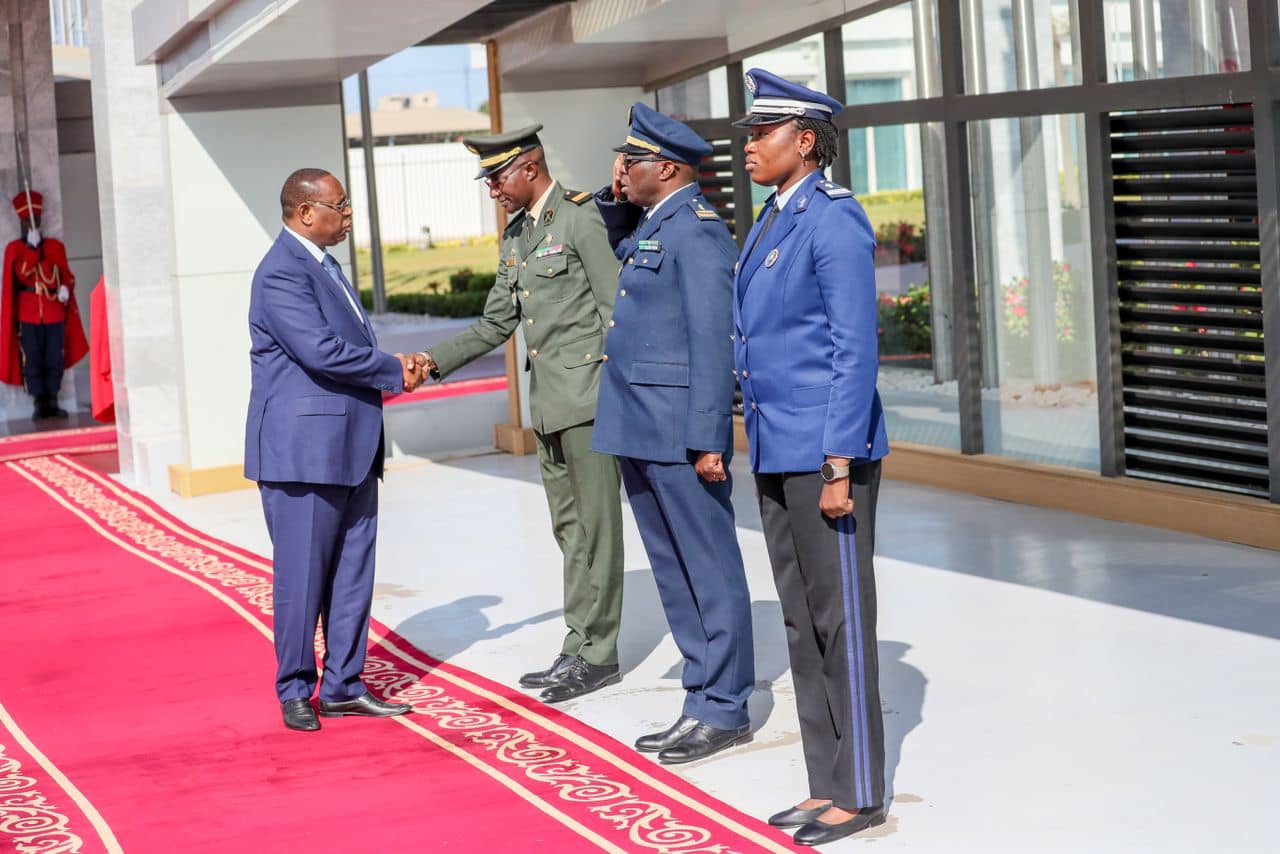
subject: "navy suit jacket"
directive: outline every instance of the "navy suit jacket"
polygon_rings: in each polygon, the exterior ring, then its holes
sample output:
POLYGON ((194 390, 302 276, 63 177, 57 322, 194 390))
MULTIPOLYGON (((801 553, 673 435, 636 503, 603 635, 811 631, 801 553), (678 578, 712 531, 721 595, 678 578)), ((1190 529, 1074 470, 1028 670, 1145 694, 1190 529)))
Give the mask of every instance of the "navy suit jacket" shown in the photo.
POLYGON ((734 390, 732 341, 732 264, 738 248, 724 225, 694 183, 673 193, 635 232, 623 238, 638 209, 627 203, 613 203, 600 194, 596 197, 621 266, 619 289, 607 335, 592 442, 593 451, 653 462, 688 462, 696 452, 732 453, 731 410, 734 390))
POLYGON ((381 392, 402 390, 403 374, 400 360, 377 349, 374 334, 365 314, 356 315, 341 288, 296 238, 283 230, 256 270, 252 284, 249 317, 251 345, 251 391, 246 428, 245 477, 252 480, 357 486, 374 470, 381 475, 383 431, 381 392))
POLYGON ((874 262, 875 234, 863 209, 849 191, 830 182, 817 172, 807 177, 753 249, 773 198, 766 203, 746 242, 736 273, 735 321, 736 327, 735 359, 744 396, 745 420, 754 472, 817 472, 827 454, 865 461, 880 459, 889 452, 884 416, 876 386, 878 367, 878 336, 874 262))

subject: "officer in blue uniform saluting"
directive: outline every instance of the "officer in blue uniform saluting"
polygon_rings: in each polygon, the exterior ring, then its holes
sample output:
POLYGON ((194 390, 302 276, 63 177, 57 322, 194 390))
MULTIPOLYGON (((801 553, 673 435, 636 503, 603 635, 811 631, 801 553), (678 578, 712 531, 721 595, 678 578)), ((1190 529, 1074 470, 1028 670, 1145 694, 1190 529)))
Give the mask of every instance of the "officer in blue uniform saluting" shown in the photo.
POLYGON ((752 739, 746 704, 754 682, 750 599, 735 530, 728 465, 732 449, 732 265, 738 250, 725 225, 703 197, 695 180, 698 164, 712 148, 688 127, 637 102, 631 110, 630 131, 616 164, 613 184, 595 197, 622 268, 613 316, 609 322, 592 445, 594 451, 616 455, 674 639, 684 658, 683 683, 686 693, 682 714, 669 729, 639 738, 635 746, 667 764, 690 762, 752 739))
POLYGON ((884 822, 884 753, 876 642, 876 602, 873 566, 875 513, 881 460, 889 448, 877 389, 877 329, 873 228, 851 192, 826 180, 822 172, 837 156, 837 135, 832 119, 843 107, 831 97, 754 68, 745 77, 754 97, 750 114, 735 124, 751 128, 745 148, 746 168, 755 183, 775 188, 747 239, 735 275, 736 362, 745 403, 745 419, 764 532, 784 616, 811 797, 769 819, 777 827, 797 827, 796 843, 820 845, 884 822))

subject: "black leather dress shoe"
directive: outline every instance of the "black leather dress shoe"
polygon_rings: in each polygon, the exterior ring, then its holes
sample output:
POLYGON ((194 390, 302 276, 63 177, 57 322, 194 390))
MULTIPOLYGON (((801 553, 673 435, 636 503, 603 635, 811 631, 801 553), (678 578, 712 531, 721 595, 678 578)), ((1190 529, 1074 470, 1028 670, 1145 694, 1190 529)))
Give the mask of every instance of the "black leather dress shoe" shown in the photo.
POLYGON ((829 843, 855 834, 865 829, 883 824, 887 816, 881 807, 863 809, 852 818, 838 824, 827 824, 816 818, 802 826, 794 835, 794 841, 799 845, 814 846, 829 843))
POLYGON ((816 819, 832 805, 829 801, 824 804, 811 809, 802 809, 798 807, 792 807, 775 814, 768 819, 768 825, 781 828, 800 827, 816 819))
POLYGON ((620 681, 621 675, 618 665, 591 665, 580 657, 576 657, 557 683, 547 688, 540 694, 540 698, 546 703, 556 703, 579 697, 620 681))
POLYGON ((308 699, 297 698, 285 701, 281 705, 284 723, 287 728, 299 731, 318 731, 321 727, 314 710, 308 699))
POLYGON ((658 752, 677 745, 701 723, 696 718, 682 715, 672 726, 662 732, 644 735, 638 738, 635 743, 636 750, 643 752, 658 752))
POLYGON ((575 660, 575 656, 561 654, 554 661, 550 667, 545 670, 527 673, 520 677, 519 686, 526 688, 545 688, 558 683, 575 660))
POLYGON ((662 764, 680 764, 708 757, 728 747, 749 742, 753 739, 749 724, 736 729, 723 730, 700 723, 688 735, 677 744, 660 752, 658 758, 662 764))
POLYGON ((339 702, 329 702, 320 700, 320 716, 333 717, 351 716, 384 717, 397 716, 409 712, 412 707, 408 704, 390 703, 377 699, 369 692, 355 699, 339 702))

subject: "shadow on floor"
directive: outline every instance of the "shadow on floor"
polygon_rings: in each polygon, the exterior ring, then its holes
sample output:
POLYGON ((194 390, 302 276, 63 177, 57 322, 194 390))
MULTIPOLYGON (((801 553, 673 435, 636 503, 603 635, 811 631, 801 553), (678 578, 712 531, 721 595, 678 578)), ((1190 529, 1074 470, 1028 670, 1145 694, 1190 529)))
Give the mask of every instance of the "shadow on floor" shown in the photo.
MULTIPOLYGON (((1272 638, 1280 639, 1280 621, 1274 618, 1280 603, 1280 553, 1216 540, 893 481, 883 481, 877 514, 876 555, 922 566, 1027 586, 1136 610, 1272 638)), ((753 482, 744 454, 733 460, 733 500, 738 528, 750 531, 762 530, 753 482)), ((540 484, 536 459, 496 456, 454 461, 453 465, 486 474, 540 484)))
POLYGON ((558 618, 563 612, 559 609, 551 610, 517 621, 493 626, 483 611, 500 604, 503 600, 497 595, 472 595, 422 611, 403 621, 394 630, 420 649, 441 660, 447 661, 457 656, 479 642, 501 638, 526 626, 558 618))

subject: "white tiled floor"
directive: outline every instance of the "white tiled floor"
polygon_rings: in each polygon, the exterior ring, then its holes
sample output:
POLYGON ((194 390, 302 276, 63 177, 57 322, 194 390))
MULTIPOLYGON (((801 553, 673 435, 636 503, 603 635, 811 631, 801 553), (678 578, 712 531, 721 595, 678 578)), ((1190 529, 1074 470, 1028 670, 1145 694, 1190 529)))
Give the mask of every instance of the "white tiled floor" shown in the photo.
MULTIPOLYGON (((892 814, 884 828, 826 850, 882 849, 921 852, 1179 852, 1280 852, 1280 554, 886 481, 881 494, 878 530, 879 637, 892 814)), ((505 682, 550 660, 561 640, 559 565, 534 459, 490 454, 443 462, 396 460, 383 487, 375 616, 430 652, 505 682)), ((756 742, 676 772, 748 812, 763 816, 807 795, 780 613, 763 545, 748 473, 735 462, 740 538, 753 596, 758 683, 751 705, 756 742)), ((570 712, 623 740, 669 723, 680 710, 679 656, 669 636, 637 532, 628 513, 622 684, 570 704, 570 712)), ((191 500, 165 499, 178 515, 216 535, 266 554, 270 549, 255 492, 242 492, 191 500)))

